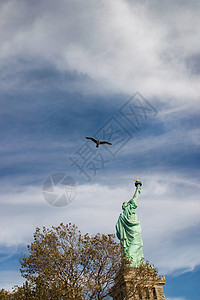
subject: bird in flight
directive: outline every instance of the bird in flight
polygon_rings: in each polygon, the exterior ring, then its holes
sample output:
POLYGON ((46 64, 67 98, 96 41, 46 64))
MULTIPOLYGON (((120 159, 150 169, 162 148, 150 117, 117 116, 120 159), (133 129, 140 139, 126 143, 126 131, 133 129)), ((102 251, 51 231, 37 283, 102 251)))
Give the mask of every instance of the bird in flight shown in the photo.
POLYGON ((94 142, 95 144, 96 142, 96 147, 98 148, 100 144, 112 145, 112 144, 106 141, 103 141, 97 140, 91 137, 85 137, 85 138, 94 142))

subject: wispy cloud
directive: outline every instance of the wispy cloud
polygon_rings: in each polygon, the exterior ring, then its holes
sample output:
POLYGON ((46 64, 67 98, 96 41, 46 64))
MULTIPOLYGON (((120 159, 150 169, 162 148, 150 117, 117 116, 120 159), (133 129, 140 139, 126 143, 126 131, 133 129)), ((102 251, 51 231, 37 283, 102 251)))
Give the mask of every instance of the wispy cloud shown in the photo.
MULTIPOLYGON (((44 61, 49 63, 62 72, 69 71, 85 74, 91 79, 100 83, 101 90, 130 93, 138 89, 149 95, 168 95, 175 96, 177 101, 182 103, 187 102, 188 96, 195 103, 199 96, 198 74, 191 77, 191 70, 188 66, 188 59, 196 54, 200 49, 198 41, 200 23, 197 12, 196 5, 185 5, 170 4, 170 10, 167 2, 164 3, 165 10, 158 5, 151 5, 147 3, 139 4, 137 1, 133 2, 117 0, 108 2, 94 3, 88 0, 88 5, 83 6, 81 2, 61 1, 55 4, 52 0, 46 8, 45 1, 37 2, 29 6, 26 1, 21 1, 19 6, 15 0, 1 3, 1 28, 4 33, 1 39, 1 59, 5 62, 14 61, 13 68, 18 66, 20 59, 37 61, 39 63, 44 61), (171 13, 171 5, 179 8, 171 13), (161 14, 162 18, 155 18, 161 14)), ((86 89, 90 90, 89 85, 86 89)))
MULTIPOLYGON (((138 213, 142 224, 145 256, 164 274, 178 274, 190 270, 200 264, 199 255, 199 143, 199 77, 200 25, 198 1, 165 1, 133 1, 116 0, 96 2, 89 0, 87 2, 66 0, 54 1, 22 1, 0 1, 1 16, 0 21, 0 64, 2 72, 0 76, 1 98, 0 132, 1 136, 1 196, 0 225, 2 229, 0 235, 0 250, 1 258, 6 261, 32 240, 32 235, 36 227, 57 225, 61 222, 77 224, 83 232, 116 232, 114 227, 121 209, 121 203, 131 197, 134 189, 132 179, 136 177, 142 180, 143 186, 138 213), (106 149, 100 149, 101 153, 110 161, 88 184, 79 174, 79 170, 70 166, 69 157, 85 144, 85 136, 94 133, 113 115, 133 136, 115 157, 110 157, 106 149), (42 193, 42 186, 46 177, 55 172, 65 172, 74 178, 78 185, 78 192, 74 202, 63 208, 50 206, 44 199, 42 193), (158 112, 155 118, 141 119, 141 129, 137 130, 118 114, 120 106, 136 91, 140 91, 158 112)), ((7 272, 3 274, 6 289, 6 280, 15 283, 16 273, 7 272)))
POLYGON ((19 272, 15 271, 0 271, 1 283, 2 288, 6 289, 7 290, 12 291, 12 288, 15 286, 13 285, 17 285, 21 286, 25 279, 19 276, 19 272))
MULTIPOLYGON (((186 270, 193 269, 196 265, 200 264, 198 252, 198 247, 196 241, 199 223, 199 216, 200 208, 196 194, 199 192, 199 185, 191 185, 183 175, 174 173, 151 173, 151 175, 140 174, 143 179, 144 185, 142 194, 140 197, 141 201, 138 208, 138 214, 141 220, 143 230, 144 250, 148 259, 153 261, 162 273, 170 273, 179 269, 186 270), (180 238, 186 241, 189 236, 192 237, 188 243, 181 243, 180 238)), ((121 206, 122 202, 131 198, 134 190, 133 184, 130 180, 128 185, 124 181, 113 188, 106 185, 97 184, 83 185, 78 186, 78 193, 73 203, 63 209, 50 206, 44 199, 42 193, 42 186, 25 188, 20 193, 5 193, 2 197, 2 207, 4 212, 1 217, 1 227, 9 217, 10 221, 1 235, 1 243, 8 246, 21 244, 25 244, 29 241, 36 226, 46 226, 50 227, 64 221, 76 223, 82 230, 92 233, 99 232, 116 232, 114 227, 121 210, 121 206), (103 224, 101 223, 102 215, 104 220, 103 224)))

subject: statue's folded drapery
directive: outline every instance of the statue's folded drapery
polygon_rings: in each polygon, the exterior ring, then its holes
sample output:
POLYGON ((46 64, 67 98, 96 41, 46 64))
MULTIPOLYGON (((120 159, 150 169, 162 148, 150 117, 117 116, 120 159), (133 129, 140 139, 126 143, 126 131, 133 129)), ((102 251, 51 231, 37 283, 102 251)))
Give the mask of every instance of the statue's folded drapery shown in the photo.
POLYGON ((128 202, 124 202, 122 207, 123 209, 123 213, 121 213, 118 219, 118 221, 116 225, 116 233, 118 238, 121 242, 126 255, 130 258, 132 267, 133 266, 138 266, 143 260, 143 255, 142 246, 143 244, 141 236, 141 227, 140 222, 136 214, 137 203, 138 195, 138 191, 140 187, 136 187, 136 191, 133 198, 128 202))

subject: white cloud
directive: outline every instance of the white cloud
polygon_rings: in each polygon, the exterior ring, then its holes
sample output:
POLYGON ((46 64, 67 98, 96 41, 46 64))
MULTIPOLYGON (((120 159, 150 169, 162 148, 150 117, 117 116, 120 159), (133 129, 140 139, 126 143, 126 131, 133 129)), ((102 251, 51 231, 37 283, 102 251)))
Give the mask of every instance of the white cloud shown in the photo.
POLYGON ((125 155, 133 153, 133 148, 135 155, 145 153, 147 154, 149 151, 158 150, 166 152, 169 150, 171 156, 175 153, 180 152, 184 149, 188 152, 190 147, 198 147, 200 143, 200 129, 198 128, 186 130, 184 132, 183 128, 174 128, 165 132, 161 135, 144 137, 140 139, 140 135, 130 141, 128 144, 123 147, 121 154, 125 155))
POLYGON ((13 285, 17 285, 21 286, 24 281, 24 278, 21 277, 19 273, 20 272, 14 271, 0 271, 0 279, 1 277, 0 284, 0 289, 2 288, 6 290, 12 291, 12 288, 15 286, 13 285))
MULTIPOLYGON (((1 17, 0 22, 0 62, 3 72, 0 80, 1 90, 22 89, 36 88, 37 83, 31 80, 26 86, 20 82, 26 79, 26 74, 35 68, 45 68, 49 63, 61 72, 72 71, 86 75, 86 81, 74 85, 76 90, 81 89, 87 92, 119 92, 131 94, 138 89, 148 100, 152 95, 160 96, 161 103, 169 102, 168 110, 160 111, 157 117, 166 125, 166 120, 171 121, 178 112, 185 116, 187 106, 195 107, 199 100, 199 75, 192 73, 191 66, 187 65, 188 59, 195 56, 200 50, 198 5, 195 1, 185 4, 178 1, 163 1, 161 6, 158 1, 128 1, 116 0, 95 2, 90 0, 84 2, 80 1, 64 0, 57 2, 49 0, 48 5, 43 1, 32 2, 11 0, 0 2, 1 17)), ((1 197, 0 225, 2 229, 0 236, 1 253, 5 260, 12 256, 20 246, 31 242, 35 227, 58 225, 60 222, 77 224, 83 232, 115 232, 115 224, 121 209, 121 202, 130 199, 133 192, 132 174, 119 172, 114 175, 109 173, 110 182, 105 185, 101 184, 79 185, 77 197, 72 204, 63 208, 55 208, 46 203, 42 195, 42 186, 26 186, 27 181, 19 177, 8 183, 5 178, 2 185, 3 189, 1 197)), ((178 270, 192 270, 195 266, 200 264, 198 244, 196 231, 199 225, 199 182, 195 178, 194 171, 183 174, 177 172, 161 171, 156 167, 146 172, 138 171, 138 176, 144 183, 138 213, 142 224, 145 256, 165 275, 178 270)), ((169 141, 173 140, 173 151, 184 149, 189 145, 200 146, 199 129, 191 129, 184 132, 184 128, 178 129, 169 127, 162 136, 142 139, 135 139, 123 148, 122 155, 131 154, 134 148, 135 153, 147 152, 165 148, 169 141)), ((25 161, 25 157, 12 155, 20 161, 25 161)), ((2 275, 8 279, 9 272, 2 275)), ((10 274, 10 279, 15 277, 14 273, 10 274)), ((152 103, 156 100, 152 97, 152 103)))
MULTIPOLYGON (((198 244, 195 230, 199 224, 199 219, 200 207, 197 195, 199 194, 199 185, 181 174, 171 173, 158 173, 152 172, 150 175, 139 173, 144 183, 138 209, 138 215, 141 220, 143 230, 144 250, 146 258, 156 265, 161 273, 167 274, 179 269, 192 270, 196 265, 200 264, 198 244), (188 241, 188 235, 192 238, 188 241), (181 236, 184 237, 179 241, 181 236), (183 242, 185 238, 185 245, 183 242)), ((121 205, 123 201, 131 199, 134 189, 130 174, 126 174, 129 180, 113 187, 98 184, 84 185, 78 186, 78 193, 73 203, 63 208, 58 208, 51 206, 44 201, 41 191, 41 187, 34 187, 24 188, 23 192, 15 193, 17 192, 7 193, 2 196, 2 206, 0 222, 1 228, 6 228, 1 232, 0 243, 5 246, 12 248, 11 246, 29 243, 32 239, 32 235, 36 227, 57 225, 61 222, 67 223, 70 222, 77 224, 83 232, 89 232, 93 234, 97 232, 115 232, 115 225, 118 217, 121 211, 121 205)))
MULTIPOLYGON (((2 228, 0 238, 0 249, 2 261, 4 263, 13 256, 17 254, 22 247, 31 242, 35 228, 45 226, 49 228, 56 226, 61 223, 74 223, 79 226, 82 232, 88 232, 93 235, 98 232, 105 233, 115 233, 115 227, 118 217, 121 212, 121 206, 122 202, 130 199, 133 195, 134 189, 132 174, 119 174, 119 178, 115 178, 116 184, 108 185, 94 184, 78 186, 78 192, 76 198, 70 205, 61 208, 50 206, 43 198, 41 186, 23 186, 21 181, 21 187, 9 184, 1 196, 1 206, 0 227, 2 228)), ((142 229, 142 236, 144 244, 143 248, 145 257, 158 268, 159 274, 167 275, 192 270, 196 266, 200 264, 198 235, 199 231, 199 218, 200 208, 198 196, 200 185, 192 179, 188 180, 188 176, 176 173, 158 173, 152 170, 151 174, 139 173, 139 177, 143 182, 142 193, 139 200, 138 211, 137 213, 141 221, 142 229)), ((15 284, 20 284, 24 281, 20 276, 20 272, 14 272, 8 270, 2 273, 0 285, 4 288, 9 289, 15 284)))
POLYGON ((165 3, 166 10, 148 4, 118 0, 95 2, 89 0, 84 4, 80 1, 62 1, 58 2, 49 1, 48 6, 43 1, 32 4, 22 0, 19 5, 15 0, 1 3, 2 16, 0 25, 3 35, 0 39, 1 49, 1 59, 8 62, 20 58, 37 61, 40 65, 42 61, 49 61, 62 71, 69 70, 85 74, 100 84, 104 91, 132 93, 137 90, 148 95, 172 96, 182 103, 188 101, 188 97, 195 103, 199 96, 199 77, 192 76, 185 63, 185 59, 200 51, 199 39, 199 29, 200 23, 196 7, 192 3, 187 5, 173 5, 178 10, 169 9, 169 4, 165 3))

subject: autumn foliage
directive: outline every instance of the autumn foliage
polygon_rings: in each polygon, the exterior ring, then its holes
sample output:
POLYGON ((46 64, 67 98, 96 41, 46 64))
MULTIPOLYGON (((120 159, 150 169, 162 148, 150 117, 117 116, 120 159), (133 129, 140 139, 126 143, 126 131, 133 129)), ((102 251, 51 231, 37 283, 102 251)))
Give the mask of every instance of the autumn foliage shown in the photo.
MULTIPOLYGON (((92 237, 88 234, 82 235, 76 225, 69 224, 65 226, 62 222, 58 227, 52 227, 52 229, 42 228, 36 228, 33 238, 33 242, 28 247, 28 255, 22 255, 21 260, 21 275, 25 278, 25 282, 22 287, 16 286, 13 292, 8 292, 2 289, 0 292, 0 299, 10 300, 15 299, 24 300, 22 299, 61 300, 73 300, 112 299, 112 288, 114 285, 116 276, 125 271, 127 263, 124 259, 120 245, 113 234, 102 234, 98 233, 92 237)), ((135 282, 131 287, 131 296, 133 296, 133 292, 135 288, 135 282)))

